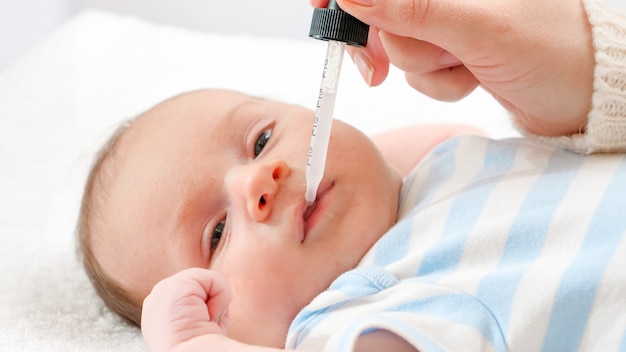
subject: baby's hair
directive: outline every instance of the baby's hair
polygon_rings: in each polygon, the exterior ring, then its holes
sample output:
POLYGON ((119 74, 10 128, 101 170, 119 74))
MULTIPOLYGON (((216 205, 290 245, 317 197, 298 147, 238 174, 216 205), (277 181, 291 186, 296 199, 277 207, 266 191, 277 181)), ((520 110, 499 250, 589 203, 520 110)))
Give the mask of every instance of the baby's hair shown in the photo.
POLYGON ((111 164, 114 158, 117 144, 134 120, 130 119, 120 125, 101 148, 96 156, 85 185, 77 226, 78 251, 87 274, 97 293, 111 310, 130 322, 140 327, 141 313, 141 301, 120 285, 111 277, 107 275, 94 255, 93 246, 93 239, 95 235, 96 223, 102 220, 100 210, 108 191, 107 183, 111 177, 111 164))

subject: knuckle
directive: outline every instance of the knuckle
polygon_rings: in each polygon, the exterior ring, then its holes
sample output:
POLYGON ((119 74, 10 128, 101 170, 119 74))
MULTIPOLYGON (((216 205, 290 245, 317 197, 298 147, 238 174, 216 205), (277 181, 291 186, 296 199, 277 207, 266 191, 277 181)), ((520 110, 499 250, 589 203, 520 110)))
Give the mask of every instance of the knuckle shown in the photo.
POLYGON ((430 0, 414 0, 410 1, 402 1, 399 10, 399 14, 400 20, 404 23, 410 23, 419 26, 428 16, 430 5, 430 0))

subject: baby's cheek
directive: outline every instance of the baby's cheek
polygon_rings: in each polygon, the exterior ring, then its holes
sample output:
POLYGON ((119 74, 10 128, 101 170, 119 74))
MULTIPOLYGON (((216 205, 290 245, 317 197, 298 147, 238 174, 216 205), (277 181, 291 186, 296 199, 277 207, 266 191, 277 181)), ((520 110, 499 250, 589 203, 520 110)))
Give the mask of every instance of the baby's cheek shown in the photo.
POLYGON ((239 341, 250 344, 281 347, 285 340, 288 328, 302 305, 296 307, 291 296, 270 281, 251 280, 247 282, 240 281, 234 282, 232 286, 233 296, 229 310, 228 336, 239 341))

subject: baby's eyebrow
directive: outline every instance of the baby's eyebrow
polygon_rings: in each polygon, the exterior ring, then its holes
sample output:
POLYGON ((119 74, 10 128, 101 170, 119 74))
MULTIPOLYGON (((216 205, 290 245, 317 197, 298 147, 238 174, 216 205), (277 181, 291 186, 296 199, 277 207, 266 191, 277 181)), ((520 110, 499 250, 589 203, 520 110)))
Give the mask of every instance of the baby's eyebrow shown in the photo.
POLYGON ((236 105, 226 114, 226 118, 231 119, 239 113, 239 111, 245 108, 250 105, 254 105, 267 100, 265 99, 254 97, 251 96, 250 99, 247 99, 241 102, 236 105))
POLYGON ((242 110, 250 109, 250 113, 257 111, 261 111, 258 109, 254 110, 249 108, 256 106, 260 107, 263 102, 269 102, 270 100, 250 96, 249 98, 237 104, 229 111, 226 114, 216 126, 215 132, 223 136, 224 131, 229 131, 229 126, 234 126, 233 120, 242 113, 246 116, 242 110))
POLYGON ((216 127, 217 127, 215 131, 214 132, 220 133, 220 131, 224 131, 229 125, 233 121, 235 117, 242 108, 242 106, 245 106, 246 102, 247 101, 245 101, 236 105, 229 111, 226 114, 219 122, 216 127))

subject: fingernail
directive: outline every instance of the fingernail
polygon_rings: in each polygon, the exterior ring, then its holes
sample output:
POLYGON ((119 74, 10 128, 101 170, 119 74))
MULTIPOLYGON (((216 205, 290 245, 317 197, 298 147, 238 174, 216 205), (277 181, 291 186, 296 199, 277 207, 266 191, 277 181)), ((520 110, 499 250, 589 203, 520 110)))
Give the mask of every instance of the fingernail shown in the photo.
POLYGON ((371 6, 375 4, 376 0, 346 0, 349 2, 353 3, 357 5, 366 6, 371 6))
POLYGON ((369 60, 367 56, 361 52, 357 52, 353 55, 353 59, 361 75, 369 87, 371 85, 373 74, 374 69, 369 60))
POLYGON ((448 67, 457 66, 462 64, 462 62, 448 51, 443 51, 439 58, 439 64, 443 67, 448 67))

